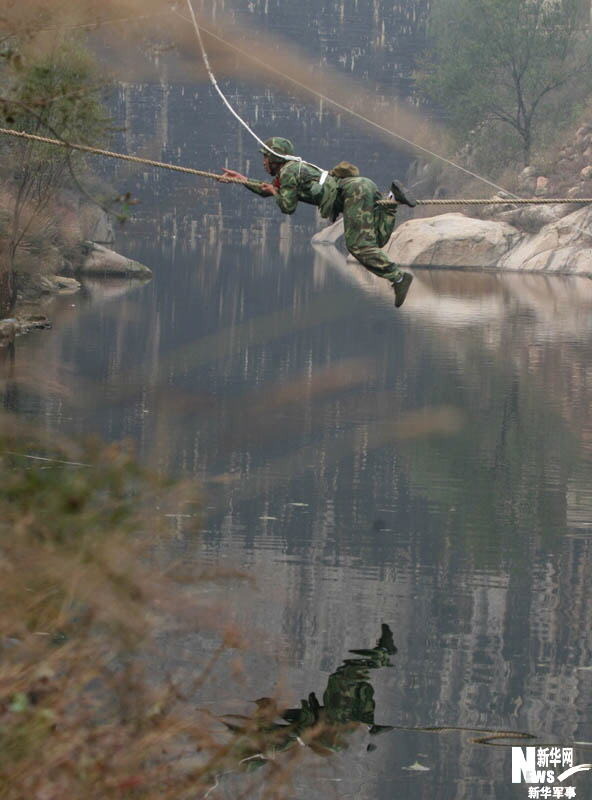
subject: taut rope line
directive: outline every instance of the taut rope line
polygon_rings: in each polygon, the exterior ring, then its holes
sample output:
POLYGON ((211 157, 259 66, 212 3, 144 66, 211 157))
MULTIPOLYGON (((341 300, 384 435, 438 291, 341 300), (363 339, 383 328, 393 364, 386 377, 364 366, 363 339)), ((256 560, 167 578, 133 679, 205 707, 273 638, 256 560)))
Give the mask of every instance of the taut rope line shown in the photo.
MULTIPOLYGON (((66 141, 15 130, 0 127, 0 135, 2 134, 93 154, 107 157, 212 179, 221 182, 228 183, 245 184, 244 180, 236 178, 229 178, 222 174, 173 164, 152 159, 129 155, 87 145, 72 143, 66 141)), ((503 199, 467 199, 463 198, 451 199, 432 199, 418 200, 416 205, 437 205, 441 206, 464 205, 517 205, 572 204, 579 205, 592 204, 592 198, 512 198, 503 199)), ((385 199, 380 203, 387 206, 394 206, 398 204, 385 199)), ((249 183, 256 183, 260 182, 247 179, 249 183)))
POLYGON ((282 154, 278 153, 273 150, 261 139, 257 135, 234 109, 218 85, 216 78, 210 65, 206 50, 201 35, 200 29, 190 0, 187 0, 187 4, 200 48, 203 61, 210 80, 214 88, 222 100, 224 104, 235 118, 247 131, 266 151, 282 160, 294 161, 301 163, 305 163, 317 168, 322 172, 326 172, 322 168, 308 161, 304 161, 301 157, 282 154))
MULTIPOLYGON (((261 65, 268 70, 288 80, 324 102, 326 102, 377 129, 403 142, 411 147, 444 163, 500 191, 508 191, 494 182, 443 156, 420 145, 373 120, 310 87, 278 69, 268 64, 263 60, 231 43, 201 25, 201 29, 211 37, 238 53, 261 65)), ((173 9, 173 13, 188 22, 186 17, 173 9)))
MULTIPOLYGON (((86 145, 72 143, 52 138, 37 135, 11 129, 0 128, 0 134, 4 134, 22 138, 90 153, 146 165, 219 180, 224 177, 220 174, 172 164, 151 159, 128 155, 86 145)), ((241 180, 232 178, 224 178, 224 182, 237 183, 245 183, 241 180)))

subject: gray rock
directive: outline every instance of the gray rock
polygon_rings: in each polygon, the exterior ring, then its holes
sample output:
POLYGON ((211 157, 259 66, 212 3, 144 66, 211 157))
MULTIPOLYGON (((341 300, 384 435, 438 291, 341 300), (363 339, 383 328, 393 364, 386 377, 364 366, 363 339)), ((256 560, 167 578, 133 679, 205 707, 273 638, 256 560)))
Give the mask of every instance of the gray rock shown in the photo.
POLYGON ((548 194, 550 182, 548 178, 544 176, 539 176, 536 181, 535 190, 535 196, 544 196, 548 194))
POLYGON ((429 265, 475 267, 491 267, 496 265, 504 255, 519 243, 523 236, 517 229, 505 223, 472 218, 460 213, 447 213, 436 217, 410 220, 397 227, 385 249, 394 262, 406 265, 429 265))
POLYGON ((34 329, 48 329, 52 327, 51 322, 44 314, 19 314, 17 321, 17 335, 22 334, 34 329))
POLYGON ((343 219, 340 217, 336 222, 324 228, 313 235, 312 240, 313 244, 333 244, 339 240, 344 234, 343 219))
POLYGON ((532 205, 520 206, 497 216, 498 220, 514 226, 522 231, 530 233, 536 233, 545 225, 549 224, 565 216, 574 210, 569 204, 554 204, 550 205, 532 205))
POLYGON ((94 242, 86 242, 84 247, 85 251, 85 256, 79 272, 80 275, 106 275, 113 276, 146 278, 152 276, 152 271, 146 266, 94 242))
POLYGON ((520 174, 520 178, 525 178, 523 179, 531 178, 536 176, 537 172, 536 168, 533 166, 527 166, 522 170, 520 174))
POLYGON ((112 221, 106 212, 98 206, 86 206, 81 213, 81 219, 83 226, 85 238, 90 241, 102 244, 113 244, 115 237, 112 221))
POLYGON ((81 286, 80 282, 73 278, 64 276, 44 275, 39 277, 39 287, 41 292, 45 294, 69 294, 77 292, 81 286))
POLYGON ((592 235, 591 231, 592 217, 592 208, 586 207, 569 214, 561 219, 544 226, 536 235, 525 238, 500 260, 499 266, 506 269, 592 275, 592 235))
POLYGON ((0 320, 0 348, 9 345, 13 342, 18 332, 18 323, 16 319, 12 318, 8 318, 0 320))

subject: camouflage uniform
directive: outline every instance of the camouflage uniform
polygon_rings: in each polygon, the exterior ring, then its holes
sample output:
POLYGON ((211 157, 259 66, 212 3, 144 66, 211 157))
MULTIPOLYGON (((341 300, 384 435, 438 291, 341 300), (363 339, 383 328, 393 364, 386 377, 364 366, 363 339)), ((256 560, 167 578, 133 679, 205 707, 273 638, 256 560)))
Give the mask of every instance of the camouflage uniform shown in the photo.
MULTIPOLYGON (((373 181, 363 177, 332 178, 335 195, 332 211, 326 215, 335 219, 339 213, 343 214, 346 247, 351 254, 365 267, 372 272, 391 281, 399 278, 402 272, 381 249, 388 241, 394 229, 396 208, 388 208, 378 205, 382 195, 373 181)), ((278 189, 275 199, 281 211, 286 214, 293 214, 299 201, 318 206, 322 204, 324 194, 329 187, 329 179, 323 188, 319 183, 322 172, 312 165, 296 161, 286 161, 275 176, 274 183, 278 189)), ((281 137, 272 137, 264 143, 278 154, 294 155, 293 143, 281 137)), ((252 192, 265 196, 258 182, 251 181, 244 185, 252 192)), ((259 151, 272 160, 281 161, 263 148, 259 151)))
MULTIPOLYGON (((293 214, 299 201, 318 206, 320 201, 319 182, 321 171, 315 167, 301 162, 287 161, 276 177, 275 184, 279 190, 274 198, 283 214, 293 214)), ((259 184, 255 182, 248 182, 245 187, 258 194, 262 194, 259 184)))
POLYGON ((375 274, 393 281, 401 272, 381 248, 386 245, 394 229, 396 208, 380 206, 377 202, 383 197, 374 182, 364 177, 340 178, 340 196, 337 201, 336 211, 340 209, 343 215, 345 239, 347 249, 360 263, 375 274))

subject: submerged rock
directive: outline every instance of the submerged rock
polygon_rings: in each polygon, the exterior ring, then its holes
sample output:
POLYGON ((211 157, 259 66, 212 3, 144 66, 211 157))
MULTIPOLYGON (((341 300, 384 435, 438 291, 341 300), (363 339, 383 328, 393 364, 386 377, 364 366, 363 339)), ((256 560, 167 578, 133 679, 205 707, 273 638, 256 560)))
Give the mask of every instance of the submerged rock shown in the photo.
POLYGON ((39 281, 39 287, 41 291, 46 294, 69 294, 77 292, 81 286, 79 281, 70 277, 55 275, 49 276, 40 276, 39 281))
POLYGON ((4 347, 13 343, 18 331, 18 321, 14 318, 7 318, 0 320, 0 347, 4 347))
POLYGON ((78 271, 78 275, 106 275, 113 276, 147 278, 151 276, 152 272, 147 266, 126 257, 97 243, 90 242, 85 243, 84 249, 85 253, 81 267, 78 271))

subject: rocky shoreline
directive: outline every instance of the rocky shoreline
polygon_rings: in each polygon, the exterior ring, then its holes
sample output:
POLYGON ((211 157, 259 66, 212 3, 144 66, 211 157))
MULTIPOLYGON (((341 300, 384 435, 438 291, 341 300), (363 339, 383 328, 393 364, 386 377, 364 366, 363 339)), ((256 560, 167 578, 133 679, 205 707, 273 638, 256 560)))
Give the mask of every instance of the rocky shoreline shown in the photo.
MULTIPOLYGON (((436 216, 408 220, 398 225, 384 249, 394 262, 403 266, 479 269, 549 274, 564 274, 592 277, 592 207, 586 206, 573 211, 573 206, 557 204, 545 206, 513 206, 510 202, 499 211, 499 206, 489 208, 490 214, 495 212, 496 218, 477 218, 459 212, 447 213, 436 216)), ((335 244, 343 235, 343 222, 339 221, 316 234, 312 241, 316 244, 335 244)))
MULTIPOLYGON (((507 203, 463 208, 429 217, 421 215, 423 209, 413 218, 399 223, 385 249, 394 262, 406 267, 447 268, 566 275, 592 276, 592 205, 559 203, 515 205, 511 203, 510 195, 500 194, 490 198, 497 201, 508 199, 507 203)), ((525 167, 518 176, 514 189, 520 197, 539 199, 563 197, 573 199, 592 197, 592 121, 580 125, 557 152, 542 165, 525 167)), ((413 191, 422 196, 447 197, 446 186, 434 184, 429 162, 420 166, 416 164, 407 177, 413 191)), ((339 219, 334 225, 324 228, 313 237, 313 244, 335 244, 343 235, 343 223, 339 219)), ((402 209, 401 216, 406 217, 409 210, 402 209)))
POLYGON ((150 268, 105 246, 113 244, 115 238, 113 229, 106 213, 96 210, 92 224, 88 229, 93 238, 85 240, 78 245, 75 252, 63 257, 59 270, 60 274, 32 272, 20 272, 17 277, 17 302, 11 317, 0 320, 0 348, 13 345, 16 337, 36 329, 51 328, 51 319, 43 312, 48 300, 55 296, 74 294, 80 290, 85 279, 151 279, 152 273, 150 268))

